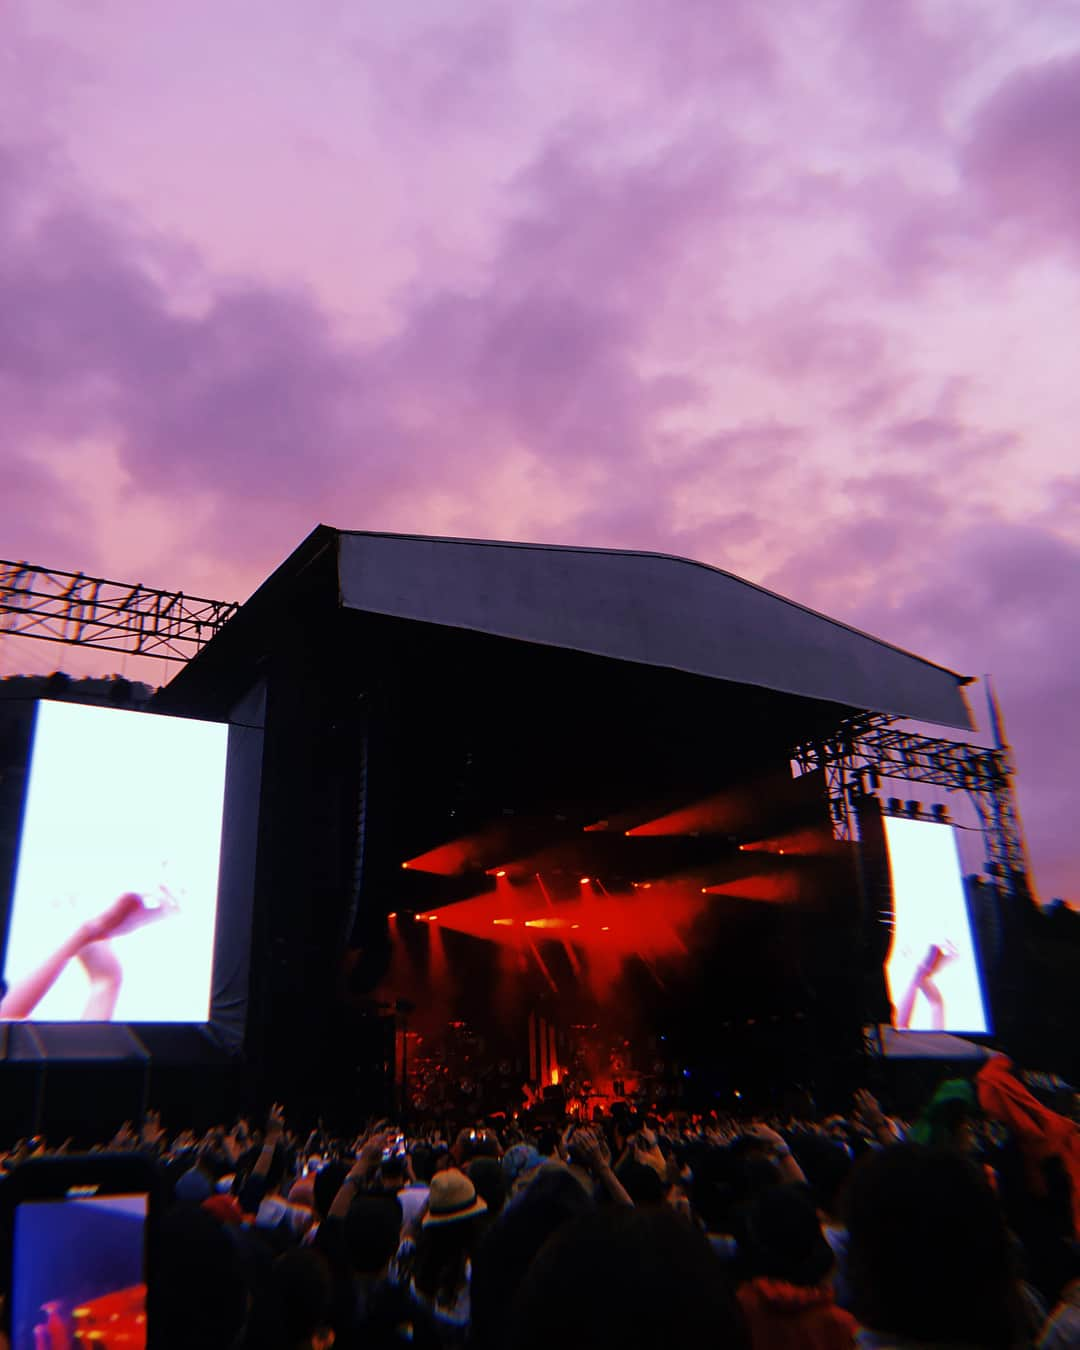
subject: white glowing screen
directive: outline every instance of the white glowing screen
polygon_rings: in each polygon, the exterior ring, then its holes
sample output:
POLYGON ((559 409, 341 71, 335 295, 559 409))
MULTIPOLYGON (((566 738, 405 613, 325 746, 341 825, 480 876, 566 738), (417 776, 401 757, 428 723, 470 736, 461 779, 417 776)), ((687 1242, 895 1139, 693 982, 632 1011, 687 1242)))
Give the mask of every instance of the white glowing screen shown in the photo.
POLYGON ((225 725, 75 704, 42 702, 38 706, 4 966, 7 989, 0 1011, 4 1018, 41 1021, 206 1022, 209 1015, 228 736, 225 725))
POLYGON ((884 821, 892 883, 895 924, 893 941, 886 967, 895 1025, 900 1029, 981 1033, 989 1031, 963 883, 962 871, 954 828, 936 822, 888 816, 884 821))

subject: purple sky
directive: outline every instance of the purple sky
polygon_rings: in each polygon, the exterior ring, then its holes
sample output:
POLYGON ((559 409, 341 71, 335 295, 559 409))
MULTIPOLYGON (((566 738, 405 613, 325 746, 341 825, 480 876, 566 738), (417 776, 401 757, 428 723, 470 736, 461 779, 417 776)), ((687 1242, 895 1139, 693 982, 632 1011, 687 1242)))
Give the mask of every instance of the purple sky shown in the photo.
MULTIPOLYGON (((1021 797, 1042 895, 1080 896, 1076 774, 1080 754, 1080 12, 1074 0, 822 0, 478 0, 359 5, 340 0, 5 0, 0 22, 0 555, 227 598, 243 598, 314 524, 661 549, 714 562, 970 674, 994 673, 1021 768, 1021 797)), ((0 638, 0 673, 56 665, 55 649, 0 638)))

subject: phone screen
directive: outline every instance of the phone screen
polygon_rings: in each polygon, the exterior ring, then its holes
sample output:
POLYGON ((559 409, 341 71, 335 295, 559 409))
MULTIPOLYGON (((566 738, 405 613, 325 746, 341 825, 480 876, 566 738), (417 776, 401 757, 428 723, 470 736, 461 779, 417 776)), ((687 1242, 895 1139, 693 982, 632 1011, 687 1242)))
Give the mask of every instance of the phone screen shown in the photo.
POLYGON ((14 1218, 14 1256, 11 1293, 11 1350, 94 1345, 104 1350, 143 1350, 146 1345, 146 1283, 145 1258, 148 1194, 81 1195, 76 1188, 63 1198, 25 1201, 16 1206, 14 1218))
POLYGON ((404 1136, 399 1135, 382 1151, 382 1161, 389 1161, 391 1158, 404 1156, 405 1150, 404 1136))

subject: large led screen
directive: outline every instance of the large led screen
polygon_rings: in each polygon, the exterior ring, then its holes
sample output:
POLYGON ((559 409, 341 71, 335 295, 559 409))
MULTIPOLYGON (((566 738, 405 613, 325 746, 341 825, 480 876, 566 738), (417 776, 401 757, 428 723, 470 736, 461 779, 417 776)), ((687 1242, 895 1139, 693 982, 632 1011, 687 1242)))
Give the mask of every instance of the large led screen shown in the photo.
POLYGON ((72 703, 41 702, 37 709, 3 966, 2 1019, 50 1022, 206 1022, 209 1018, 229 728, 224 725, 72 703))
POLYGON ((954 828, 936 822, 896 817, 884 817, 893 894, 894 934, 886 971, 894 1013, 894 1025, 901 1030, 985 1033, 989 1031, 954 828))

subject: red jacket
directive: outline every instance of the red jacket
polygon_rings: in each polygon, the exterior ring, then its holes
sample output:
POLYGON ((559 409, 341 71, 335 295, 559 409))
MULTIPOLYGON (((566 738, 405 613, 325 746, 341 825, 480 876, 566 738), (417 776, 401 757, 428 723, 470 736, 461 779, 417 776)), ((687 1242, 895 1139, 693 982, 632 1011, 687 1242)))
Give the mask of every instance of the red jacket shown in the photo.
POLYGON ((803 1287, 768 1278, 757 1278, 739 1288, 738 1297, 749 1330, 751 1350, 850 1350, 854 1347, 857 1324, 852 1315, 836 1306, 830 1286, 803 1287))
POLYGON ((1068 1177, 1071 1193, 1074 1234, 1080 1237, 1080 1131, 1072 1121, 1043 1106, 1014 1074, 1012 1064, 1005 1056, 995 1055, 977 1072, 976 1083, 980 1104, 987 1115, 1009 1127, 1014 1133, 1026 1163, 1029 1184, 1037 1195, 1045 1190, 1040 1164, 1051 1158, 1059 1159, 1068 1177))

